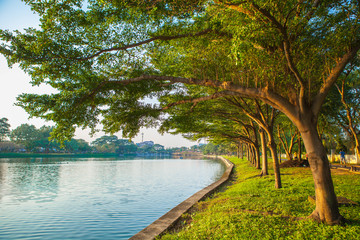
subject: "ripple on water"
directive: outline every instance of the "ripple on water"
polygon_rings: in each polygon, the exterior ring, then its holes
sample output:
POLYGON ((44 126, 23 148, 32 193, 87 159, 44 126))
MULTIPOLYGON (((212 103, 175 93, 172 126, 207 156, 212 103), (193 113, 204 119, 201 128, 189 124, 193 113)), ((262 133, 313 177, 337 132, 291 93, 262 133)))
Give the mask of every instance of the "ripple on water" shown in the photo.
POLYGON ((35 161, 31 162, 22 160, 8 161, 0 161, 0 239, 127 239, 157 219, 179 203, 217 179, 221 177, 224 167, 217 162, 196 160, 191 161, 181 160, 134 160, 130 161, 118 160, 105 160, 84 159, 80 161, 66 160, 67 165, 60 159, 44 160, 40 163, 35 161))

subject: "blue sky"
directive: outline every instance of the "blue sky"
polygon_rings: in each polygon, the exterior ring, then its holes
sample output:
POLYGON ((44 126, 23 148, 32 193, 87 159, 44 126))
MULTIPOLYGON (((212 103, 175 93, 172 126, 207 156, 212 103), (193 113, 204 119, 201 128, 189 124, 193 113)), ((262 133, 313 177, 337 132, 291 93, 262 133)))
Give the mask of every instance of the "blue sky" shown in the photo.
POLYGON ((39 24, 38 17, 34 14, 33 14, 29 6, 26 6, 22 1, 18 0, 0 0, 0 28, 3 29, 11 29, 9 30, 21 29, 25 27, 35 27, 39 24))
MULTIPOLYGON (((0 118, 4 117, 8 118, 12 130, 23 123, 28 123, 40 127, 43 125, 52 125, 51 123, 47 123, 40 119, 32 119, 28 120, 28 115, 22 108, 15 106, 16 96, 22 93, 47 93, 52 91, 51 87, 47 86, 33 87, 29 83, 30 77, 23 72, 15 65, 10 70, 4 57, 0 54, 0 79, 1 83, 0 94, 0 118)), ((20 0, 0 0, 0 29, 16 30, 21 30, 28 27, 37 27, 39 23, 38 16, 31 12, 30 7, 20 0)), ((166 147, 185 146, 195 145, 197 142, 190 142, 179 135, 175 136, 168 134, 161 135, 154 129, 143 129, 144 137, 144 141, 152 140, 166 147)), ((93 141, 94 139, 103 135, 103 133, 99 133, 92 138, 88 134, 89 131, 85 130, 77 130, 76 137, 84 139, 89 142, 93 141)), ((136 142, 141 142, 141 134, 140 134, 132 140, 136 142)), ((121 138, 121 134, 117 134, 120 138, 121 138)))

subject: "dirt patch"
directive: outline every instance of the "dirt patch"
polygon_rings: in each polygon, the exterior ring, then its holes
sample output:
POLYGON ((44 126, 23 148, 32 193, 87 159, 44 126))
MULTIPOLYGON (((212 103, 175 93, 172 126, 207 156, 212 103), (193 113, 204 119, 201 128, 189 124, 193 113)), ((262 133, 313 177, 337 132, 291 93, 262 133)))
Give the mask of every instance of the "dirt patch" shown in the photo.
POLYGON ((332 174, 341 175, 352 175, 353 173, 354 172, 350 172, 348 169, 336 168, 331 168, 331 172, 332 174))
POLYGON ((297 167, 309 167, 309 163, 308 160, 303 159, 301 160, 288 160, 280 164, 280 168, 284 168, 297 167))

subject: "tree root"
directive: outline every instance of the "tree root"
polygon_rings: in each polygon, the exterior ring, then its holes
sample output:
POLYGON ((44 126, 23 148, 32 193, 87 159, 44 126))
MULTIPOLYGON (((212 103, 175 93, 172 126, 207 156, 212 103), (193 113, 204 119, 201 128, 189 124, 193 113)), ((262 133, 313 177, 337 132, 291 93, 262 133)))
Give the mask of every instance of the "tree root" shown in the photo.
POLYGON ((316 210, 315 209, 309 217, 308 215, 308 218, 316 222, 320 223, 324 223, 332 226, 335 225, 344 225, 344 224, 349 222, 349 221, 345 219, 342 215, 339 215, 339 217, 335 219, 331 219, 330 221, 320 217, 319 212, 316 210))
POLYGON ((261 177, 269 175, 268 173, 264 173, 264 171, 260 171, 262 172, 258 175, 261 177))

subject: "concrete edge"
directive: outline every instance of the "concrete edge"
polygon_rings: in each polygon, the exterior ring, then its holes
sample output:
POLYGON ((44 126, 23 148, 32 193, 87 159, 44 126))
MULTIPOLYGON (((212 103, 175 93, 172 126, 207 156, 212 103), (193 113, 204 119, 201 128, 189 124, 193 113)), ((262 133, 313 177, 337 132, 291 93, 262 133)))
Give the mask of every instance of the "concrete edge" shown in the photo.
POLYGON ((185 213, 195 204, 216 190, 220 186, 228 180, 233 169, 234 165, 231 161, 219 156, 220 157, 213 157, 219 159, 223 161, 226 165, 226 169, 224 173, 220 179, 201 190, 196 193, 172 209, 161 217, 145 228, 130 238, 128 240, 150 240, 154 239, 172 227, 184 213, 185 213))

